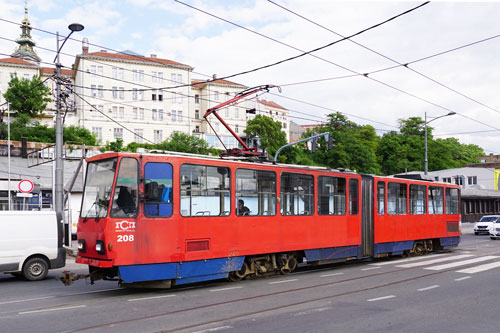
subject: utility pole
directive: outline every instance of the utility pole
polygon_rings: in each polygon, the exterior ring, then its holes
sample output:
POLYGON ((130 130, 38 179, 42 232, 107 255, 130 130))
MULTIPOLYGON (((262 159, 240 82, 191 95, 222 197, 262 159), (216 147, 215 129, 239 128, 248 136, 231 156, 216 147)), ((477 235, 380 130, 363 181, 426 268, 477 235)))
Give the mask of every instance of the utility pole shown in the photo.
POLYGON ((64 221, 63 215, 64 211, 64 199, 63 184, 64 180, 63 149, 63 128, 61 110, 61 74, 60 51, 73 32, 83 30, 84 26, 78 23, 73 23, 68 26, 68 28, 71 32, 65 38, 61 46, 58 45, 60 41, 58 32, 56 33, 57 45, 57 53, 54 60, 55 64, 56 90, 56 121, 55 125, 56 135, 55 168, 55 180, 54 184, 55 190, 55 206, 56 216, 58 223, 58 230, 60 231, 59 242, 62 242, 62 233, 64 233, 65 242, 68 246, 70 240, 69 229, 69 224, 66 224, 64 230, 62 230, 62 225, 64 221))

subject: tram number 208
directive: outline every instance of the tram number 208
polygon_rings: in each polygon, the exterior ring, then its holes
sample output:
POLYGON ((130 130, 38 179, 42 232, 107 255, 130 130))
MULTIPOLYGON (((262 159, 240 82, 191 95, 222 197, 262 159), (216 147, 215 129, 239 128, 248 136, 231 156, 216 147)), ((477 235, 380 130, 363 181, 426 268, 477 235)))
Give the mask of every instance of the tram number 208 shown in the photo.
POLYGON ((134 235, 117 235, 117 242, 133 242, 134 240, 134 235))

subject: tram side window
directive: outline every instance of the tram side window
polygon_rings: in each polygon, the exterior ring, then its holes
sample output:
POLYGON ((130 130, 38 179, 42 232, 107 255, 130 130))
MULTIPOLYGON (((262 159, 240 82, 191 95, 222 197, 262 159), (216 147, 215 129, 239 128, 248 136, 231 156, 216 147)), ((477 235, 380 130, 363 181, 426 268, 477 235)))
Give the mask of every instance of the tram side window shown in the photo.
POLYGON ((455 188, 446 188, 445 192, 446 196, 446 214, 459 214, 459 190, 455 188))
POLYGON ((359 191, 358 180, 356 179, 350 179, 349 182, 349 214, 353 215, 357 215, 359 210, 359 191))
POLYGON ((238 169, 236 172, 236 204, 242 200, 243 208, 236 206, 236 214, 240 216, 257 216, 276 215, 276 175, 274 172, 268 171, 244 169, 238 169))
POLYGON ((144 185, 145 198, 144 203, 144 214, 149 217, 168 217, 172 215, 172 204, 173 200, 172 183, 172 165, 168 163, 149 162, 145 164, 144 173, 145 180, 144 185))
POLYGON ((377 184, 377 211, 378 215, 384 215, 385 213, 385 182, 381 181, 380 180, 377 184))
POLYGON ((118 174, 116 182, 111 213, 111 217, 118 217, 122 218, 127 217, 133 217, 137 215, 138 209, 138 161, 134 158, 122 158, 120 162, 118 174))
POLYGON ((180 176, 181 180, 181 215, 186 217, 189 216, 228 216, 230 212, 230 168, 214 166, 197 165, 183 164, 181 168, 180 176))
POLYGON ((426 190, 426 186, 422 185, 410 184, 410 214, 417 215, 421 215, 426 214, 427 209, 426 190))
POLYGON ((281 215, 313 215, 314 211, 314 177, 311 175, 288 173, 282 173, 281 178, 281 215))
POLYGON ((387 211, 389 215, 406 215, 407 211, 407 185, 399 183, 392 183, 388 183, 387 204, 387 211))
POLYGON ((428 200, 429 214, 443 214, 443 188, 441 187, 436 187, 430 186, 428 192, 428 200))
POLYGON ((318 215, 345 215, 346 211, 346 179, 344 178, 323 176, 318 176, 318 215))

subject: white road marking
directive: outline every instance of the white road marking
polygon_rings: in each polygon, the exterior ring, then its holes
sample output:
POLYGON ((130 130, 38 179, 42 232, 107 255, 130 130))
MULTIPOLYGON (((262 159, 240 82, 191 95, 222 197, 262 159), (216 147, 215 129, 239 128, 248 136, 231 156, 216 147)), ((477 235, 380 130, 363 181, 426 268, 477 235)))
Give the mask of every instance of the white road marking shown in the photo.
POLYGON ((394 295, 387 295, 389 296, 385 296, 371 299, 366 300, 369 302, 377 301, 382 300, 393 298, 397 297, 394 295))
POLYGON ((76 306, 64 307, 59 308, 55 308, 36 310, 20 312, 17 314, 21 315, 28 314, 45 312, 60 311, 70 309, 86 307, 86 305, 80 305, 76 306))
POLYGON ((500 267, 500 262, 495 262, 493 263, 481 265, 474 267, 457 271, 455 272, 462 273, 471 274, 484 271, 495 268, 500 267))
POLYGON ((130 302, 136 301, 149 300, 154 299, 167 298, 177 296, 173 294, 170 294, 168 295, 153 296, 149 297, 137 298, 126 300, 130 302))
POLYGON ((463 254, 465 255, 460 255, 442 258, 438 259, 434 259, 421 262, 412 263, 408 264, 398 265, 396 267, 406 268, 410 268, 415 267, 428 265, 440 262, 448 261, 452 260, 461 259, 469 257, 470 257, 474 256, 470 254, 463 254))
POLYGON ((47 297, 42 297, 26 299, 16 300, 10 301, 0 302, 0 305, 7 304, 32 301, 47 299, 56 297, 54 296, 45 296, 47 297))
POLYGON ((384 262, 370 264, 370 265, 379 266, 404 263, 414 261, 426 259, 430 259, 438 257, 450 255, 447 253, 443 254, 435 254, 423 256, 414 257, 397 260, 384 261, 384 262))
POLYGON ((333 308, 331 307, 323 307, 325 308, 321 308, 313 309, 309 310, 300 312, 293 315, 295 317, 305 315, 307 315, 311 313, 320 312, 327 310, 329 310, 333 308))
POLYGON ((433 285, 431 286, 419 289, 417 290, 420 291, 425 291, 433 289, 440 287, 439 285, 433 285))
POLYGON ((203 333, 214 332, 228 329, 235 328, 232 326, 222 326, 220 327, 212 328, 199 331, 193 332, 194 333, 203 333))
POLYGON ((465 280, 471 278, 470 276, 467 276, 463 277, 455 279, 455 281, 460 281, 465 280))
POLYGON ((278 281, 273 282, 269 282, 269 284, 274 284, 285 283, 290 282, 297 281, 297 279, 292 279, 288 280, 278 281))
POLYGON ((484 256, 486 257, 481 257, 467 260, 463 261, 446 264, 431 267, 427 267, 424 269, 431 270, 442 270, 451 268, 475 263, 489 260, 498 258, 498 256, 484 256))
POLYGON ((377 269, 379 269, 382 267, 369 267, 371 268, 367 268, 361 269, 361 271, 365 271, 377 269))
POLYGON ((236 286, 234 287, 229 287, 225 288, 213 289, 209 290, 210 292, 225 291, 227 290, 240 289, 244 287, 240 286, 236 286))
POLYGON ((327 277, 341 275, 345 273, 342 272, 337 272, 339 273, 335 273, 320 275, 320 277, 327 277))

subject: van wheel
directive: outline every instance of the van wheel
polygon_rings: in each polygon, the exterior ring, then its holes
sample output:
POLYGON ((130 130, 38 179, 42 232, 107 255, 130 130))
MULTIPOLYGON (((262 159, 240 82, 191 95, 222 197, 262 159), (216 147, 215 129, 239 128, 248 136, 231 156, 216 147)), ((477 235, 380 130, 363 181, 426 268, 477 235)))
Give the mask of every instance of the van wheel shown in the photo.
POLYGON ((48 263, 45 259, 36 257, 30 259, 26 261, 23 267, 23 275, 27 280, 34 281, 42 280, 47 276, 48 272, 48 263))

